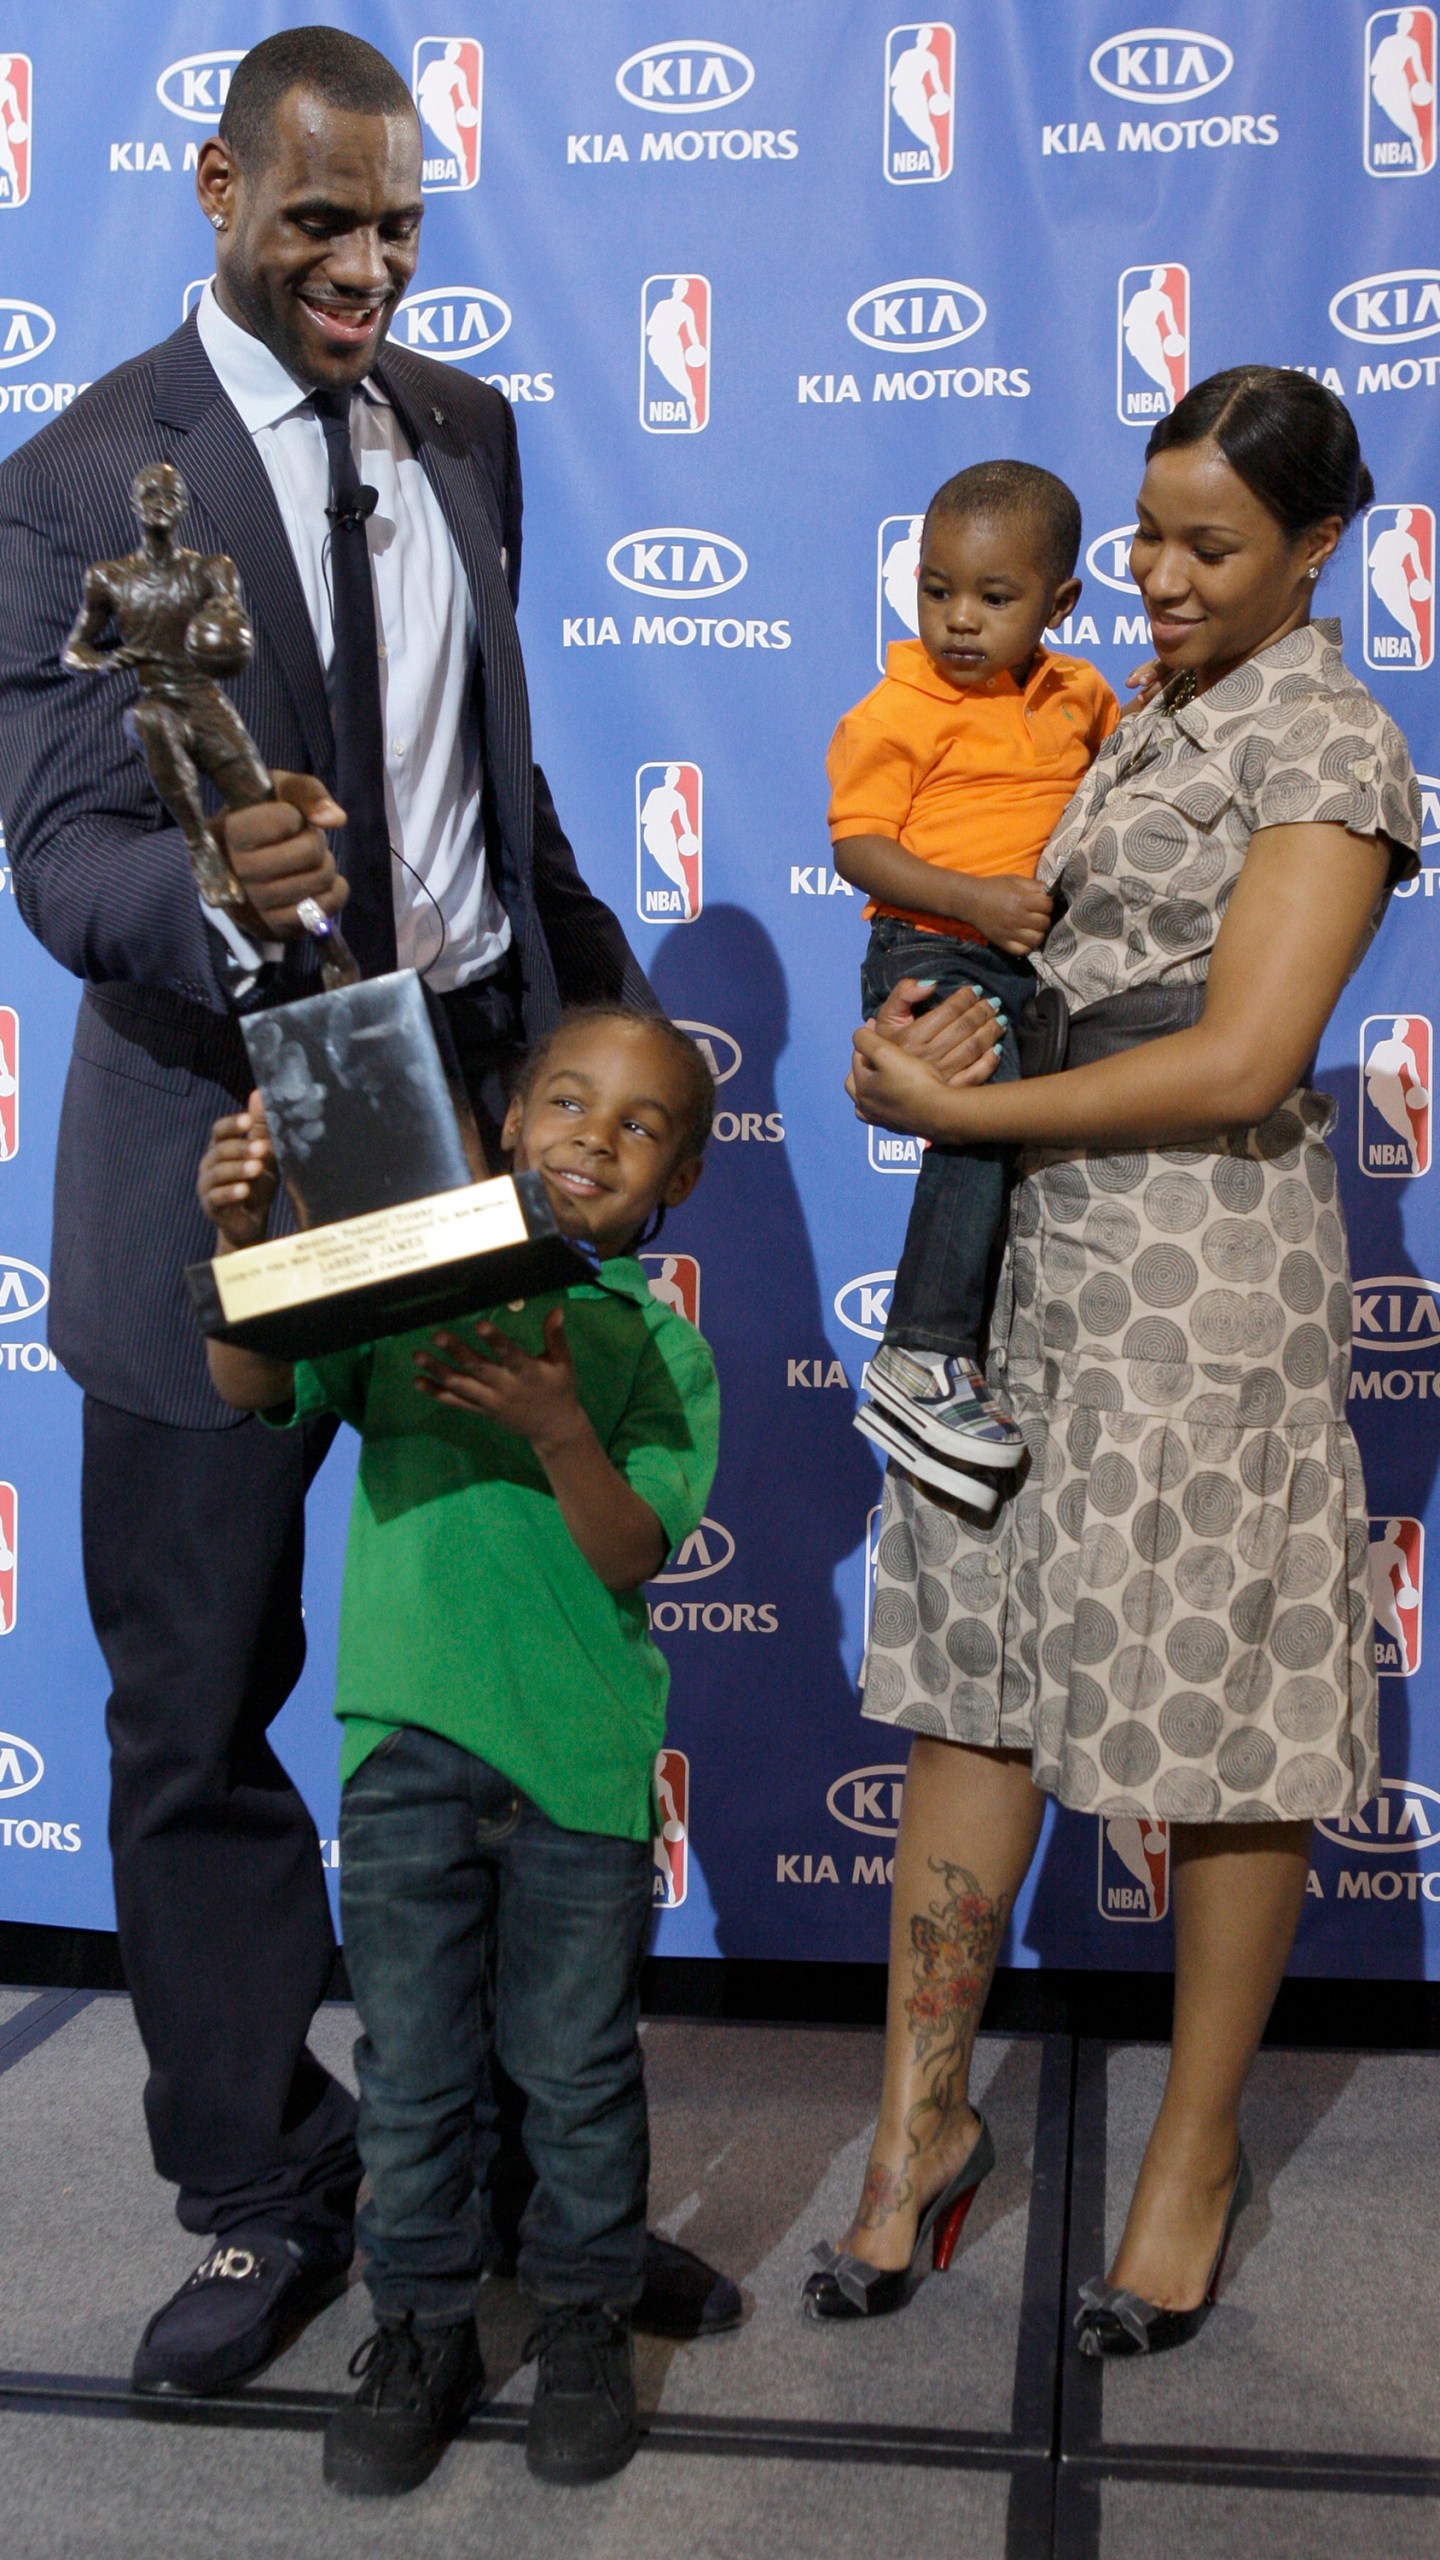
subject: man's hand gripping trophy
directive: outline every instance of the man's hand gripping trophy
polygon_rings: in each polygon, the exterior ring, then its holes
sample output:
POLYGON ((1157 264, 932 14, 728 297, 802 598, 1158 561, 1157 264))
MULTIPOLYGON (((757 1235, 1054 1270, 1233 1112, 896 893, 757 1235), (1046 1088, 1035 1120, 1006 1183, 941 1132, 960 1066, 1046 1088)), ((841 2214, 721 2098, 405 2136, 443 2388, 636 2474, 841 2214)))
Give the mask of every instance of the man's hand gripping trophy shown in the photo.
POLYGON ((175 466, 161 462, 142 469, 132 485, 132 504, 142 529, 142 547, 120 559, 95 563, 86 572, 83 605, 61 657, 66 669, 103 674, 134 669, 141 687, 126 724, 143 753, 157 791, 183 833, 199 895, 261 941, 309 933, 321 944, 326 988, 356 983, 361 974, 335 920, 347 891, 318 829, 343 823, 344 813, 314 777, 269 772, 234 705, 214 679, 237 674, 249 663, 254 641, 234 563, 224 555, 204 556, 175 542, 175 528, 189 505, 188 490, 175 466), (222 816, 208 819, 202 801, 201 775, 210 778, 227 806, 222 816), (119 641, 104 638, 113 624, 119 641))

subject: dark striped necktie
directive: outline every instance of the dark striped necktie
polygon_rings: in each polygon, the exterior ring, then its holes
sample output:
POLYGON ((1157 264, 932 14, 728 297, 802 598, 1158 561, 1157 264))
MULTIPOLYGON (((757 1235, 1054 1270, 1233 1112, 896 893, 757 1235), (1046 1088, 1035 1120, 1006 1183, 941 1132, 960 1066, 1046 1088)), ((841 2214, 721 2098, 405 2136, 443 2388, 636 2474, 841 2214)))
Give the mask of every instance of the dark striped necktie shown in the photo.
POLYGON ((348 816, 338 844, 338 859, 351 891, 342 918, 344 932, 365 977, 380 975, 397 968, 389 831, 384 789, 384 738, 377 628, 367 530, 377 493, 360 482, 351 440, 351 390, 314 390, 310 401, 325 434, 329 464, 329 549, 334 627, 332 714, 336 748, 336 795, 348 816))

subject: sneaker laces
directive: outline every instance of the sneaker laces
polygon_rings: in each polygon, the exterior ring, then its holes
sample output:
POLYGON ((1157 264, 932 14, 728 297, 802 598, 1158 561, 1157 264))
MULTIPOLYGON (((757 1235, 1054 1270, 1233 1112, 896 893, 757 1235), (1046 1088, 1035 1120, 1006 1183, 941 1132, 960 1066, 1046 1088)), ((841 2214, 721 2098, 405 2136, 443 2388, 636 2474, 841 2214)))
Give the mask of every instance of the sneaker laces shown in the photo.
POLYGON ((414 2330, 412 2313, 407 2312, 399 2322, 383 2322, 353 2353, 348 2362, 348 2372, 362 2387, 358 2397, 362 2404, 379 2408, 387 2386, 404 2365, 404 2381, 412 2398, 421 2398, 424 2384, 424 2363, 421 2343, 414 2330))
POLYGON ((622 2415, 602 2350, 616 2342, 623 2322, 601 2304, 556 2306, 540 2321, 525 2342, 521 2354, 521 2365, 538 2362, 553 2389, 585 2392, 597 2388, 603 2392, 618 2418, 622 2415))

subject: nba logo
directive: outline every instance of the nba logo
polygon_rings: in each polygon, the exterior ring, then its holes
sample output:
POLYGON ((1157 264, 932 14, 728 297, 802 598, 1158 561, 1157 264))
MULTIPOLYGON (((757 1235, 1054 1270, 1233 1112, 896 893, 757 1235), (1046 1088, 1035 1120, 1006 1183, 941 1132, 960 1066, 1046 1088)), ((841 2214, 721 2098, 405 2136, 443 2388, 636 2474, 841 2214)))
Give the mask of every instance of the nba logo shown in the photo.
POLYGON ((638 1257, 646 1269, 650 1295, 698 1329, 700 1301, 700 1264, 694 1256, 682 1253, 645 1252, 638 1257))
POLYGON ((1128 267, 1119 278, 1117 342, 1117 407, 1122 423, 1149 425, 1172 410, 1190 387, 1190 276, 1183 264, 1128 267))
POLYGON ((653 1906, 672 1910, 685 1902, 688 1888, 690 1765, 686 1754, 667 1747, 656 1756, 654 1788, 660 1817, 660 1829, 654 1840, 653 1906))
POLYGON ((917 1175, 923 1160, 925 1142, 919 1138, 886 1131, 873 1123, 868 1125, 868 1156, 870 1168, 878 1172, 917 1175))
POLYGON ((19 1143, 19 1102, 18 1015, 12 1007, 0 1006, 0 1162, 10 1161, 17 1154, 19 1143))
POLYGON ((1372 506, 1366 514, 1364 546, 1364 657, 1368 667, 1384 671, 1419 671, 1429 668, 1434 656, 1435 515, 1428 505, 1414 504, 1372 506))
POLYGON ((422 186, 425 193, 469 191, 477 184, 480 164, 483 85, 483 49, 470 37, 429 37, 418 40, 414 46, 412 92, 423 129, 422 186))
POLYGON ((692 273, 648 277, 642 288, 641 323, 640 422, 649 433, 696 434, 708 425, 710 412, 711 291, 708 279, 692 273))
POLYGON ((1421 1658, 1424 1530, 1420 1520, 1405 1515, 1370 1518, 1370 1571, 1374 1613, 1376 1673, 1406 1678, 1419 1669, 1421 1658))
POLYGON ((1436 15, 1430 6, 1381 10, 1368 19, 1366 31, 1364 161, 1367 173, 1378 178, 1419 176, 1433 169, 1436 157, 1436 15))
POLYGON ((884 674, 889 643, 919 637, 918 569, 924 520, 923 515, 895 515, 881 520, 877 541, 877 667, 884 674))
POLYGON ((1408 1179, 1429 1172, 1431 1161, 1431 1095, 1433 1040, 1431 1021, 1419 1014, 1388 1015, 1366 1018, 1360 1031, 1360 1114, 1359 1159, 1362 1172, 1374 1179, 1408 1179))
POLYGON ((642 921, 653 924, 692 923, 701 913, 703 852, 702 771, 696 763, 679 761, 643 763, 636 775, 637 912, 642 921))
POLYGON ((31 187, 32 123, 32 64, 29 57, 21 53, 0 54, 0 209, 15 209, 27 202, 31 187))
POLYGON ((1101 1916, 1111 1921, 1150 1923, 1164 1919, 1168 1911, 1170 1895, 1170 1848, 1168 1823, 1148 1816, 1102 1818, 1099 1824, 1099 1857, 1097 1895, 1101 1916))
POLYGON ((948 178, 953 170, 955 33, 952 26, 934 21, 893 27, 886 39, 884 118, 884 175, 892 185, 934 183, 948 178))
POLYGON ((16 1621, 17 1594, 18 1499, 14 1485, 0 1480, 0 1636, 12 1632, 16 1621))

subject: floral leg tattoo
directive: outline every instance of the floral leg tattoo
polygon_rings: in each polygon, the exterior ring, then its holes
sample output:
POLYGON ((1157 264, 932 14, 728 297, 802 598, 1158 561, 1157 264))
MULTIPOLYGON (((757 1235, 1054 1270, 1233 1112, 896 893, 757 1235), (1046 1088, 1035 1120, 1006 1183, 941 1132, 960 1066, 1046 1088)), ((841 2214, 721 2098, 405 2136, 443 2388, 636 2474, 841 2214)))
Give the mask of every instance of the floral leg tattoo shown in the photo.
POLYGON ((929 1867, 941 1882, 927 1912, 913 1915, 910 1924, 911 1984, 903 2005, 916 2063, 927 2071, 923 2091, 904 2117, 909 2156, 899 2170, 873 2155, 867 2170, 855 2227, 874 2230, 915 2199, 914 2170, 920 2155, 939 2141, 962 2099, 979 2019, 1010 1908, 1009 1896, 986 1897, 973 1873, 948 1861, 932 1859, 929 1867))

